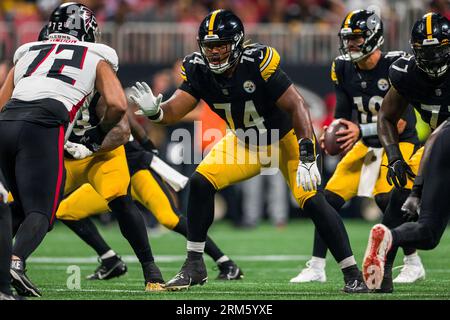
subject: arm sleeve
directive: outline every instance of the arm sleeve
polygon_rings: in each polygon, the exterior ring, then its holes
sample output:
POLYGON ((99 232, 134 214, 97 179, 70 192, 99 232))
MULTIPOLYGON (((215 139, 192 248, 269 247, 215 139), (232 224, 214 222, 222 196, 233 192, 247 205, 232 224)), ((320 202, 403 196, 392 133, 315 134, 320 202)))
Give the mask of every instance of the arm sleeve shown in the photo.
POLYGON ((293 84, 289 77, 287 75, 281 68, 277 68, 277 69, 266 82, 266 89, 269 95, 273 100, 273 101, 277 101, 286 90, 293 84))

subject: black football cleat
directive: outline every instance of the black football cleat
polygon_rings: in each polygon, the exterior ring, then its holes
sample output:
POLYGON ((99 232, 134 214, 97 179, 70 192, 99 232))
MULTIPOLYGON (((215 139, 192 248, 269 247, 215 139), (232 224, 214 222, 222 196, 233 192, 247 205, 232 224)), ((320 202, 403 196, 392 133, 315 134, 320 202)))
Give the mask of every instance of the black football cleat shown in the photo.
POLYGON ((393 281, 392 276, 388 277, 384 276, 383 280, 379 289, 375 289, 374 292, 377 293, 393 293, 394 290, 393 285, 393 281))
POLYGON ((241 269, 231 260, 222 263, 218 265, 219 270, 219 274, 216 279, 219 280, 238 280, 243 279, 244 275, 241 269))
POLYGON ((353 279, 347 282, 343 288, 343 292, 353 294, 363 293, 367 293, 371 292, 368 288, 364 281, 361 276, 361 278, 353 279))
POLYGON ((119 256, 115 255, 115 256, 105 259, 97 259, 101 263, 97 268, 93 274, 87 276, 87 280, 106 280, 121 276, 127 273, 127 267, 125 263, 121 259, 119 256))
POLYGON ((42 295, 40 291, 31 281, 27 276, 24 267, 22 260, 12 260, 11 265, 10 271, 11 279, 11 284, 16 291, 18 295, 22 296, 37 297, 41 297, 42 295))
POLYGON ((163 277, 159 268, 153 260, 153 262, 147 263, 145 264, 144 269, 144 274, 146 281, 145 286, 146 284, 145 291, 147 292, 151 292, 166 291, 164 282, 163 277))
POLYGON ((191 260, 187 258, 184 263, 179 273, 169 281, 165 285, 165 289, 169 291, 174 291, 186 289, 194 285, 202 285, 207 282, 207 272, 205 264, 203 258, 196 260, 191 260))

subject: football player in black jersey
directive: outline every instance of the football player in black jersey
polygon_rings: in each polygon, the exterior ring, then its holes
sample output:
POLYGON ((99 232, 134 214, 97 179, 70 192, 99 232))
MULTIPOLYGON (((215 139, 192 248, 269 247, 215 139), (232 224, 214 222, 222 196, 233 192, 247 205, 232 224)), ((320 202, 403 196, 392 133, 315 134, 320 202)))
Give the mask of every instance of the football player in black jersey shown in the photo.
POLYGON ((280 67, 280 56, 274 48, 258 44, 244 46, 244 28, 239 18, 228 10, 216 10, 209 14, 200 25, 197 39, 201 51, 185 57, 181 72, 184 82, 169 100, 161 102, 163 96, 154 97, 149 87, 144 83, 137 83, 133 90, 132 99, 149 119, 162 124, 169 124, 177 122, 197 105, 199 99, 203 99, 228 124, 229 132, 210 152, 200 164, 190 180, 190 190, 187 216, 188 226, 187 258, 180 271, 175 277, 166 283, 166 290, 184 289, 197 284, 204 284, 208 278, 203 258, 206 236, 214 216, 214 196, 217 190, 259 174, 263 168, 271 165, 279 167, 300 206, 309 213, 343 272, 345 284, 344 292, 369 292, 362 279, 351 250, 346 230, 338 214, 327 202, 322 193, 316 191, 321 179, 317 163, 315 140, 309 113, 300 94, 280 67))
MULTIPOLYGON (((389 193, 393 188, 385 179, 388 161, 377 135, 377 115, 383 99, 390 86, 388 80, 390 64, 406 53, 400 51, 382 52, 380 47, 384 41, 382 20, 373 12, 365 10, 355 10, 346 15, 338 35, 341 43, 341 55, 334 60, 331 69, 331 78, 334 84, 337 99, 335 113, 335 118, 348 127, 339 134, 338 141, 342 141, 341 149, 347 153, 340 162, 325 188, 325 198, 338 212, 345 202, 356 196, 373 197, 382 212, 386 209, 389 199, 389 193), (358 124, 352 122, 352 112, 357 112, 358 124)), ((325 267, 327 247, 316 230, 312 257, 300 274, 289 282, 326 281, 325 267)), ((416 120, 413 107, 409 106, 398 123, 399 145, 404 158, 409 159, 414 152, 418 143, 417 133, 415 129, 416 120)), ((413 249, 405 248, 405 265, 400 274, 393 282, 413 282, 424 276, 424 270, 420 259, 413 249)), ((324 135, 320 139, 323 146, 324 135)), ((407 187, 412 188, 412 180, 407 187)))
MULTIPOLYGON (((135 140, 125 143, 125 153, 131 180, 131 194, 134 200, 139 202, 154 215, 158 222, 170 229, 187 237, 187 227, 186 218, 181 215, 175 203, 173 190, 163 179, 160 175, 151 168, 151 164, 157 150, 140 124, 135 119, 132 113, 128 116, 131 132, 135 140)), ((91 220, 86 217, 110 211, 107 201, 89 184, 84 184, 62 201, 56 215, 60 219, 83 240, 97 252, 101 263, 94 274, 88 276, 89 280, 106 279, 120 276, 127 272, 127 267, 120 258, 104 240, 91 220)), ((243 278, 243 272, 229 257, 224 254, 211 238, 207 237, 205 251, 215 262, 220 271, 217 278, 221 280, 238 280, 243 278)))
POLYGON ((392 272, 392 264, 399 246, 411 246, 419 249, 430 250, 437 246, 449 220, 450 198, 448 191, 448 180, 450 175, 448 160, 450 147, 448 136, 450 128, 446 120, 450 115, 450 22, 444 17, 435 13, 427 13, 413 25, 410 42, 414 54, 409 57, 402 57, 391 65, 389 76, 392 85, 383 102, 380 110, 378 126, 380 140, 388 155, 389 163, 387 178, 396 186, 382 224, 375 225, 371 231, 363 265, 364 278, 370 288, 378 288, 385 275, 392 272), (418 172, 411 193, 403 189, 409 179, 414 176, 407 159, 402 156, 398 146, 399 138, 395 128, 398 120, 409 104, 413 105, 434 131, 426 143, 418 172), (419 221, 403 223, 406 219, 419 221))

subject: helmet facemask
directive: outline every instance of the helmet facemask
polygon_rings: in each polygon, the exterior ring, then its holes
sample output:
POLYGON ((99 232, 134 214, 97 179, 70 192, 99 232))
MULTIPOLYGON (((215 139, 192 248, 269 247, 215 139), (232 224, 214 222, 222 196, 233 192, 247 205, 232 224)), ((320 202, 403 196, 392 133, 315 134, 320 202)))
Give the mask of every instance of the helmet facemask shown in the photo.
POLYGON ((221 39, 216 35, 206 35, 201 41, 199 38, 198 42, 202 55, 209 69, 216 74, 221 74, 235 65, 243 51, 243 34, 237 34, 231 39, 221 39))
POLYGON ((376 32, 368 31, 366 32, 366 36, 361 32, 353 32, 351 28, 342 28, 339 34, 340 42, 340 50, 341 54, 355 63, 361 61, 372 53, 383 44, 384 40, 382 35, 374 44, 376 32), (359 43, 358 39, 361 39, 361 43, 353 45, 353 49, 349 44, 352 39, 354 43, 359 43), (352 50, 357 49, 359 50, 352 50))
POLYGON ((412 45, 412 47, 418 68, 425 72, 429 77, 434 78, 438 78, 445 74, 448 70, 450 62, 450 44, 446 43, 447 44, 431 45, 412 45))

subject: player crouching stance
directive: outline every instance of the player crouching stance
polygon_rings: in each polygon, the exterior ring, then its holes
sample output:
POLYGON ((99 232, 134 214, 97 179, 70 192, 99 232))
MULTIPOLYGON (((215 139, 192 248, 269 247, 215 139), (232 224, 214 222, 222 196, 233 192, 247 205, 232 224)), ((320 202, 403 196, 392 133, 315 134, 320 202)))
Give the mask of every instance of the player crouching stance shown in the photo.
POLYGON ((368 292, 351 250, 347 233, 339 215, 326 201, 322 193, 316 191, 322 180, 318 169, 315 142, 310 116, 303 99, 290 80, 279 66, 280 56, 274 48, 258 44, 244 46, 244 28, 239 18, 228 10, 216 10, 208 15, 201 23, 198 34, 198 41, 201 53, 193 53, 185 58, 181 72, 184 82, 170 99, 161 104, 162 96, 154 97, 146 83, 136 83, 131 97, 149 119, 162 124, 169 124, 177 122, 197 105, 199 99, 203 99, 228 125, 231 130, 210 152, 200 164, 192 177, 187 215, 188 227, 187 258, 180 271, 175 277, 166 283, 166 289, 171 290, 185 289, 197 284, 204 284, 207 280, 207 273, 203 258, 206 236, 214 216, 214 196, 216 191, 259 174, 264 166, 278 166, 301 208, 308 212, 344 273, 344 291, 350 293, 368 292), (267 163, 258 155, 265 149, 272 159, 277 158, 279 163, 267 163), (247 143, 241 135, 255 133, 260 142, 251 141, 247 143), (274 132, 278 133, 279 139, 269 140, 274 132), (265 138, 267 143, 260 143, 265 138))
POLYGON ((398 246, 408 246, 429 251, 437 246, 449 221, 450 196, 448 187, 450 147, 449 142, 450 127, 447 119, 450 117, 449 105, 450 75, 449 71, 450 61, 450 21, 436 13, 428 13, 414 24, 410 42, 415 55, 397 60, 391 67, 389 74, 392 85, 381 106, 378 128, 380 139, 389 158, 388 179, 394 183, 397 188, 393 193, 385 216, 389 218, 389 223, 375 225, 371 231, 363 265, 364 278, 369 288, 379 288, 384 278, 392 272, 392 266, 398 246), (406 185, 408 176, 412 175, 411 169, 400 153, 398 146, 398 136, 394 126, 409 103, 415 107, 423 119, 434 131, 419 155, 423 154, 411 194, 405 196, 402 187, 406 185))

